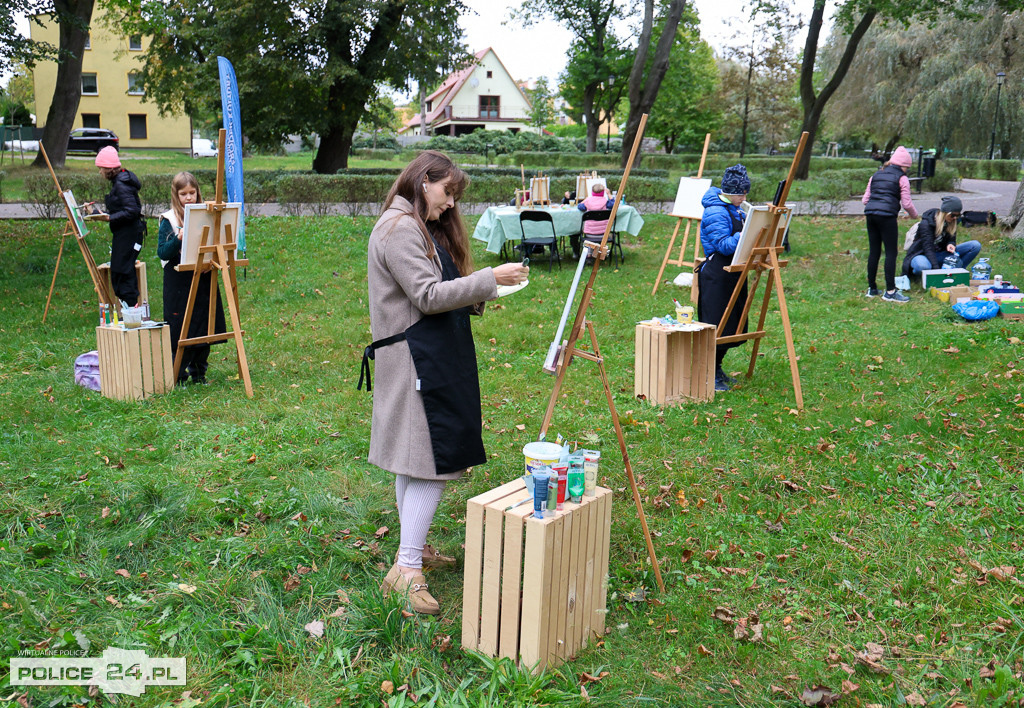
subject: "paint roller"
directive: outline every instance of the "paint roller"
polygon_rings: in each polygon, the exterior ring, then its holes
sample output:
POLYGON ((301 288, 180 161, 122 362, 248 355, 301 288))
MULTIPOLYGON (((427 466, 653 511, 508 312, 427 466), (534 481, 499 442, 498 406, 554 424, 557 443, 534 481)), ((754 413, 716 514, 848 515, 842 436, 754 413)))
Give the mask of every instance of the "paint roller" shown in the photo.
POLYGON ((556 365, 561 347, 561 340, 569 313, 573 303, 580 279, 588 257, 591 252, 591 246, 584 244, 574 276, 569 294, 566 301, 556 333, 550 346, 542 370, 552 374, 556 373, 556 365))

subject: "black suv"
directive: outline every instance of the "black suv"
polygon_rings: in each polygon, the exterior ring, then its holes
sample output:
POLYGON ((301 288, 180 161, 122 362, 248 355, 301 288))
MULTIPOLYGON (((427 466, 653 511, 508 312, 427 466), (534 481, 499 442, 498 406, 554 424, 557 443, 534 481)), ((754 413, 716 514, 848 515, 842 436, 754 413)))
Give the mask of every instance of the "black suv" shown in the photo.
POLYGON ((68 140, 67 152, 83 152, 98 153, 103 147, 112 146, 119 150, 119 137, 110 130, 94 128, 80 128, 71 131, 68 140))

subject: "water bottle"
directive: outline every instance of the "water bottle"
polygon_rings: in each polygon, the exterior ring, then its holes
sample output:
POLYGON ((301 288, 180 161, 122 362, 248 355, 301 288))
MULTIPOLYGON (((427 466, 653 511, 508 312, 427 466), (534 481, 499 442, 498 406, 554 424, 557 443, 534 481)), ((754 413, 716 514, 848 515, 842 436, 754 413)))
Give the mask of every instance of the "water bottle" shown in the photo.
POLYGON ((979 258, 979 260, 973 265, 970 276, 971 280, 991 280, 992 268, 989 262, 989 258, 979 258))
POLYGON ((941 265, 941 269, 945 270, 958 269, 962 267, 962 262, 958 254, 954 253, 948 253, 943 260, 941 265))

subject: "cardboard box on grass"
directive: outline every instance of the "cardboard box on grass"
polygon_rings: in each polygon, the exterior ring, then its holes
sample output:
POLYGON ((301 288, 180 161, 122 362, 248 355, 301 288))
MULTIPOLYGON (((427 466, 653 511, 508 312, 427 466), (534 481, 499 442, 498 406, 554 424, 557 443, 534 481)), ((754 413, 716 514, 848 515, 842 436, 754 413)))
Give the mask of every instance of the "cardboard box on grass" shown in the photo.
POLYGON ((1000 316, 1006 319, 1019 320, 1024 320, 1024 301, 1004 301, 1000 303, 1000 316))
POLYGON ((956 286, 948 288, 941 288, 931 287, 930 294, 938 299, 942 302, 956 303, 962 300, 968 300, 977 294, 977 290, 968 286, 956 286))
POLYGON ((959 285, 968 286, 970 282, 969 271, 961 268, 959 269, 939 269, 925 270, 921 272, 922 278, 922 286, 926 291, 933 286, 939 288, 946 288, 959 285))

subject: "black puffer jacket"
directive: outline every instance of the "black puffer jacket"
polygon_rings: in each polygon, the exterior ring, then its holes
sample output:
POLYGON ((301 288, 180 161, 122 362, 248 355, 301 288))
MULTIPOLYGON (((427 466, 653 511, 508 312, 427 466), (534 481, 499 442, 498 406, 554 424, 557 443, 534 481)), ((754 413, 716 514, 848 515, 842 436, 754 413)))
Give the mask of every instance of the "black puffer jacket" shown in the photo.
POLYGON ((105 205, 110 218, 110 228, 115 230, 138 223, 141 217, 141 201, 139 195, 141 183, 135 174, 127 170, 123 170, 114 177, 111 183, 111 191, 105 196, 105 205))
POLYGON ((940 210, 934 208, 923 212, 914 240, 907 251, 902 266, 902 275, 912 275, 911 262, 915 256, 922 255, 929 259, 932 269, 939 269, 946 254, 947 246, 951 244, 956 245, 956 236, 947 232, 936 238, 936 220, 940 210))

